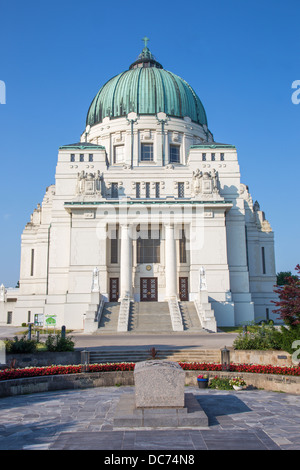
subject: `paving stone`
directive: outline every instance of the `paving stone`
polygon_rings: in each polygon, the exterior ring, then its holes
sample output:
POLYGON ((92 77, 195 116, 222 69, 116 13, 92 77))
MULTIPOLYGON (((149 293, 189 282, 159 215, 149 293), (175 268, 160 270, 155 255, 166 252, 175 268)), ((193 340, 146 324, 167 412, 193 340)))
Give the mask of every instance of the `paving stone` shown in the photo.
POLYGON ((156 430, 114 430, 113 421, 116 409, 121 397, 127 398, 127 404, 134 393, 133 387, 107 387, 83 390, 59 391, 22 396, 7 397, 0 400, 0 450, 92 449, 117 450, 164 450, 229 449, 269 449, 300 450, 300 396, 284 394, 279 395, 273 392, 254 391, 233 392, 210 390, 200 390, 195 387, 189 387, 184 390, 194 395, 209 417, 209 428, 200 430, 188 429, 183 431, 179 429, 156 430))

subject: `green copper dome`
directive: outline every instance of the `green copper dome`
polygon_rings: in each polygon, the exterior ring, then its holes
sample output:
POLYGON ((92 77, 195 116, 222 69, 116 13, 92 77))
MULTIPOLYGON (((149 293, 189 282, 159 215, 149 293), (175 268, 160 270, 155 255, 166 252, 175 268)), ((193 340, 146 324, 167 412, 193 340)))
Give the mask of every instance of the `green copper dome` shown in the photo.
POLYGON ((112 78, 102 86, 92 102, 87 115, 86 124, 92 126, 101 122, 105 117, 116 118, 124 116, 131 112, 135 112, 139 115, 155 115, 160 112, 164 112, 171 117, 183 118, 187 116, 191 118, 192 121, 201 125, 207 125, 207 120, 204 108, 200 100, 190 85, 183 79, 171 72, 163 69, 162 65, 157 62, 146 45, 136 61, 132 64, 128 70, 112 78))

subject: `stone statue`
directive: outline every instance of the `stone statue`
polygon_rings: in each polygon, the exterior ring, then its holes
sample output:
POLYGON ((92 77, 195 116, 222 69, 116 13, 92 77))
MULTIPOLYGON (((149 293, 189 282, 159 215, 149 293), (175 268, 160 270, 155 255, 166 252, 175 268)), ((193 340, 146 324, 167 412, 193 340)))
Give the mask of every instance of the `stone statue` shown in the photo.
POLYGON ((206 275, 205 270, 203 266, 201 266, 200 269, 199 273, 200 287, 200 291, 207 290, 206 275))
POLYGON ((218 175, 216 170, 214 169, 211 170, 212 187, 212 191, 213 193, 217 193, 218 191, 218 175))
POLYGON ((95 267, 93 271, 92 286, 91 292, 100 292, 99 275, 99 271, 97 267, 95 267))
POLYGON ((203 173, 198 169, 195 171, 193 171, 192 184, 192 188, 194 196, 195 195, 197 195, 201 193, 201 180, 203 177, 203 173))
POLYGON ((6 290, 4 285, 2 284, 0 287, 0 302, 5 302, 6 298, 6 290))
POLYGON ((256 200, 253 206, 253 210, 256 212, 260 210, 260 205, 257 200, 256 200))
POLYGON ((82 171, 77 174, 77 180, 76 193, 78 194, 82 194, 84 191, 84 185, 85 173, 83 169, 82 171))

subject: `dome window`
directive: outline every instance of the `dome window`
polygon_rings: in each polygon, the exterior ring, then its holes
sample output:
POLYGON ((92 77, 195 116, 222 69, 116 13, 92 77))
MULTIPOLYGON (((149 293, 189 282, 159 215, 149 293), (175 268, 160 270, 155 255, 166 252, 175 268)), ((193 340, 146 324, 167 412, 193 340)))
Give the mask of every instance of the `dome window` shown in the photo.
POLYGON ((153 155, 153 144, 147 143, 148 144, 143 143, 142 145, 141 143, 141 161, 144 162, 151 162, 154 160, 153 155))
POLYGON ((180 146, 178 145, 170 145, 170 155, 169 162, 172 163, 180 163, 180 146))
POLYGON ((125 152, 125 150, 124 145, 116 145, 118 146, 114 146, 114 159, 113 163, 116 164, 124 162, 125 152))

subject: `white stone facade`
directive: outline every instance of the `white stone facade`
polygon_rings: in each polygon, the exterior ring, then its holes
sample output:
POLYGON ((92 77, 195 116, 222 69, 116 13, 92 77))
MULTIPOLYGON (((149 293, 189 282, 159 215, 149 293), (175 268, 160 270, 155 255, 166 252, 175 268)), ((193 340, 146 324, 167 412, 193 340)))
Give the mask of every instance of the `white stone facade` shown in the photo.
POLYGON ((55 315, 57 325, 75 329, 87 329, 88 312, 96 312, 100 302, 129 299, 141 302, 142 289, 149 290, 152 278, 154 300, 161 301, 180 300, 183 294, 185 300, 194 301, 200 311, 206 303, 217 326, 227 326, 274 317, 272 313, 273 287, 276 282, 273 233, 258 204, 253 202, 247 186, 242 184, 236 148, 230 145, 216 143, 206 127, 192 122, 190 118, 173 118, 159 112, 157 116, 140 116, 130 112, 126 117, 111 119, 107 117, 99 124, 86 128, 78 144, 62 146, 59 150, 54 184, 47 188, 43 201, 34 211, 22 235, 20 279, 20 289, 5 292, 0 299, 0 323, 20 324, 35 320, 44 323, 47 315, 55 315), (139 244, 138 238, 143 233, 146 237, 150 228, 157 241, 152 248, 139 244), (143 143, 152 144, 153 161, 141 161, 143 143), (200 280, 201 269, 205 270, 206 289, 201 291, 200 280), (177 146, 178 162, 169 161, 173 146, 177 146))

